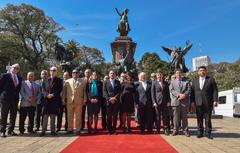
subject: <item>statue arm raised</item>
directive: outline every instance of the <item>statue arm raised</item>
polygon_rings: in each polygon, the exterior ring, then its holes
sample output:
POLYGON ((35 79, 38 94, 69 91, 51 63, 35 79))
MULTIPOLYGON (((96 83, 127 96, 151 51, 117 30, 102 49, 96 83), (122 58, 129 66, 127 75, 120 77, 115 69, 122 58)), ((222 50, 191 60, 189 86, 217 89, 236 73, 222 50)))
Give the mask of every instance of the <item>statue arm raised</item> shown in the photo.
POLYGON ((119 16, 123 16, 122 15, 118 10, 116 7, 115 9, 119 16))
POLYGON ((191 49, 192 45, 192 43, 191 45, 188 41, 186 44, 186 47, 183 49, 182 54, 183 56, 191 49))
POLYGON ((173 50, 163 46, 160 47, 164 50, 164 51, 168 53, 169 56, 171 56, 173 50))

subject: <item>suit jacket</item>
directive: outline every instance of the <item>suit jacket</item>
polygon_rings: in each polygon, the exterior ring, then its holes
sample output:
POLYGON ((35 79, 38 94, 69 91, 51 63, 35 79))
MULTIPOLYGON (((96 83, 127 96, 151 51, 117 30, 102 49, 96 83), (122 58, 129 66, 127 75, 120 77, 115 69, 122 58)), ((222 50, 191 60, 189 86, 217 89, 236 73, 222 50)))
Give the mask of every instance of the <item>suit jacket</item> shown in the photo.
POLYGON ((180 104, 185 107, 189 105, 190 95, 191 88, 190 87, 189 81, 184 78, 182 78, 181 81, 180 85, 178 80, 173 80, 171 83, 169 88, 170 88, 171 105, 172 106, 179 106, 180 104), (179 100, 178 97, 179 94, 183 94, 187 95, 187 98, 183 99, 184 100, 179 100))
POLYGON ((43 104, 45 99, 42 91, 43 91, 42 88, 43 84, 43 80, 42 79, 38 80, 37 80, 34 82, 40 86, 41 94, 41 100, 36 102, 38 103, 36 104, 43 104))
POLYGON ((108 101, 110 97, 114 97, 119 101, 120 94, 121 88, 120 81, 119 81, 115 79, 114 82, 114 88, 113 88, 111 83, 110 80, 108 80, 104 81, 103 88, 103 94, 104 98, 108 101))
POLYGON ((16 76, 18 77, 18 85, 15 87, 11 74, 12 73, 7 73, 3 74, 0 78, 0 102, 3 103, 18 103, 19 99, 19 93, 21 89, 22 80, 20 76, 16 76))
POLYGON ((141 82, 137 82, 136 85, 136 94, 135 94, 136 96, 135 101, 136 99, 136 104, 140 105, 138 106, 143 106, 148 105, 146 104, 152 105, 151 89, 151 83, 147 81, 147 85, 146 90, 144 88, 141 82))
POLYGON ((43 113, 46 114, 57 114, 58 112, 58 108, 60 105, 62 100, 61 99, 61 94, 63 86, 63 80, 61 78, 55 77, 52 82, 52 86, 51 83, 51 79, 49 76, 49 78, 44 80, 42 85, 42 89, 43 95, 44 96, 46 100, 44 102, 43 107, 44 105, 43 113), (53 94, 53 98, 49 99, 47 97, 48 94, 53 94))
POLYGON ((155 81, 152 83, 151 94, 153 103, 156 103, 157 105, 161 105, 161 104, 165 106, 165 104, 166 106, 169 101, 170 103, 170 96, 168 83, 165 81, 162 82, 162 89, 159 83, 159 81, 155 81))
POLYGON ((75 87, 74 84, 74 80, 75 79, 71 78, 67 80, 66 80, 64 84, 63 97, 63 99, 66 99, 68 105, 69 104, 70 104, 74 102, 75 103, 84 105, 85 104, 87 100, 87 96, 85 91, 86 87, 86 81, 85 83, 84 79, 77 78, 76 80, 75 87))
POLYGON ((21 95, 21 105, 19 106, 24 107, 36 106, 38 102, 39 104, 41 100, 41 96, 42 94, 41 90, 40 85, 36 84, 38 83, 33 82, 32 84, 34 91, 34 95, 32 95, 31 84, 28 80, 24 80, 26 81, 22 81, 22 85, 20 93, 21 95), (36 97, 36 101, 34 102, 29 101, 28 98, 28 97, 32 97, 32 96, 36 97))
POLYGON ((213 108, 213 103, 214 101, 218 101, 218 91, 216 83, 213 77, 206 76, 203 88, 201 91, 200 87, 199 78, 193 80, 192 84, 191 101, 191 102, 195 102, 197 106, 201 106, 204 102, 204 104, 209 106, 209 108, 213 108))

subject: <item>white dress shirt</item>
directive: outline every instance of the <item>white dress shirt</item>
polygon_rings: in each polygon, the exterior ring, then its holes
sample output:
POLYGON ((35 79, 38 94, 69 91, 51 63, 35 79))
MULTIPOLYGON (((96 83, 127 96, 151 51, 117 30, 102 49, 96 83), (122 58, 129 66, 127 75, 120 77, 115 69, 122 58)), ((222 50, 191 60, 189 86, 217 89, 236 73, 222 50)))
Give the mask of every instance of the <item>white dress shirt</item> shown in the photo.
POLYGON ((199 77, 199 82, 200 88, 202 91, 205 81, 206 77, 199 77))

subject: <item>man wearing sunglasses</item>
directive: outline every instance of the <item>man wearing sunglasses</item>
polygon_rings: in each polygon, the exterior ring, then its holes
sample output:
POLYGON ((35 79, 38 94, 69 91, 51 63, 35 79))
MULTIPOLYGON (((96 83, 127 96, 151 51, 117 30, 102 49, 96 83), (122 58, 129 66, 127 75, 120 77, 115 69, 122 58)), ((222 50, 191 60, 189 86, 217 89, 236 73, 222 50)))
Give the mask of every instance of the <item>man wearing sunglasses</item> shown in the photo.
POLYGON ((45 104, 43 104, 43 121, 42 132, 40 136, 44 136, 47 129, 48 119, 50 116, 51 122, 50 126, 51 128, 51 135, 54 136, 56 135, 55 128, 55 120, 56 116, 59 112, 59 107, 62 101, 61 98, 61 94, 63 86, 63 82, 61 78, 57 77, 57 68, 55 67, 51 67, 50 70, 50 76, 48 79, 44 80, 42 87, 44 97, 46 98, 45 104))
POLYGON ((79 78, 79 73, 77 69, 74 69, 72 72, 72 78, 65 81, 65 83, 63 89, 63 99, 67 99, 62 103, 67 106, 67 110, 68 126, 68 130, 66 134, 72 134, 73 132, 73 127, 74 115, 75 113, 76 131, 76 135, 80 135, 81 134, 80 129, 81 131, 82 121, 82 115, 83 107, 86 103, 87 99, 87 96, 85 91, 86 87, 86 82, 82 79, 79 78), (66 101, 66 105, 65 103, 66 101))
POLYGON ((17 135, 14 131, 16 118, 18 105, 19 99, 19 93, 21 88, 21 84, 22 80, 20 76, 18 76, 18 71, 19 73, 20 68, 19 64, 15 64, 11 66, 11 68, 10 73, 6 73, 1 76, 0 79, 0 103, 2 104, 1 111, 1 137, 6 137, 5 133, 6 133, 7 120, 9 111, 10 111, 10 125, 8 129, 8 135, 13 136, 17 136, 17 135))

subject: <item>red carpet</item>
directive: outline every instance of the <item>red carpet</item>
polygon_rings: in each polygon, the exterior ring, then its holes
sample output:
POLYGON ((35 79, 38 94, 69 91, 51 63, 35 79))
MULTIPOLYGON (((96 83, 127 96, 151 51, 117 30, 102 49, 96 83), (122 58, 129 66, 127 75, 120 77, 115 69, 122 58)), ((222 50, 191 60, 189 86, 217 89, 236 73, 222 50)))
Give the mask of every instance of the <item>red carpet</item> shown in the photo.
POLYGON ((83 134, 63 150, 62 153, 143 153, 176 153, 178 152, 159 135, 157 134, 150 134, 140 135, 138 130, 135 129, 131 134, 122 134, 120 129, 118 135, 109 135, 108 136, 107 131, 102 131, 100 130, 97 135, 93 135, 83 134))

